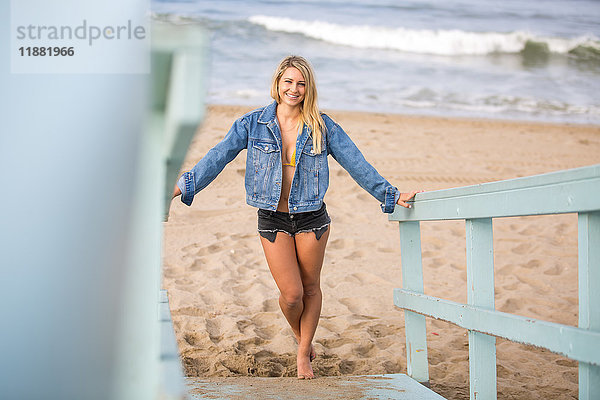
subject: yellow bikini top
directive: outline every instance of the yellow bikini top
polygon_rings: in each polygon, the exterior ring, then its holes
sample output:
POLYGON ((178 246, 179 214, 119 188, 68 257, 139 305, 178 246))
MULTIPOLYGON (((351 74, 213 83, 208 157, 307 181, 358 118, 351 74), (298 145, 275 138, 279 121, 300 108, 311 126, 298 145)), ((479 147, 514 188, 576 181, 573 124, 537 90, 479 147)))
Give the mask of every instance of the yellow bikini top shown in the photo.
POLYGON ((296 154, 296 150, 295 149, 291 157, 290 163, 283 163, 283 166, 290 166, 295 167, 296 165, 295 158, 296 154))
MULTIPOLYGON (((296 149, 294 149, 294 151, 291 157, 291 159, 289 163, 287 163, 283 162, 283 166, 290 166, 295 167, 296 165, 296 149)), ((298 137, 301 133, 303 126, 303 124, 299 124, 298 135, 298 137)))

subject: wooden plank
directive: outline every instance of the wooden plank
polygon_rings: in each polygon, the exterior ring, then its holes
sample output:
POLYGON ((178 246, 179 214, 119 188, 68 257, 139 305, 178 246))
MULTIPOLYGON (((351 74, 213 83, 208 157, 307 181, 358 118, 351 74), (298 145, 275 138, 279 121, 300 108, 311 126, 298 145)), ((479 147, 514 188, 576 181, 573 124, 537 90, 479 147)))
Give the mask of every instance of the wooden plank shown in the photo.
POLYGON ((399 207, 388 218, 392 221, 421 221, 502 217, 567 213, 595 211, 600 209, 600 165, 548 174, 459 188, 421 193, 416 196, 415 206, 410 209, 399 207))
POLYGON ((465 225, 466 229, 467 273, 467 303, 484 308, 495 309, 494 288, 494 270, 493 247, 493 230, 491 218, 481 219, 467 220, 465 225))
POLYGON ((572 181, 576 181, 596 178, 600 176, 600 164, 566 170, 562 170, 538 175, 485 183, 467 186, 422 193, 418 194, 420 200, 430 200, 435 199, 439 200, 472 195, 493 193, 516 189, 530 188, 564 183, 572 181))
POLYGON ((157 131, 157 135, 161 140, 161 161, 165 166, 163 186, 163 220, 167 217, 173 190, 190 143, 205 113, 204 102, 206 87, 205 88, 207 35, 203 27, 191 25, 170 25, 154 24, 153 29, 152 58, 152 108, 153 114, 149 130, 151 134, 157 131))
MULTIPOLYGON (((467 279, 468 305, 495 310, 494 291, 493 231, 491 218, 466 220, 467 279)), ((470 398, 474 400, 478 398, 489 399, 496 399, 497 394, 496 383, 496 345, 495 337, 478 332, 469 330, 469 366, 470 398)))
MULTIPOLYGON (((426 322, 424 316, 409 311, 405 311, 405 318, 407 357, 407 374, 417 381, 425 384, 429 383, 426 334, 426 322)), ((401 248, 402 273, 403 287, 412 291, 423 293, 423 282, 421 252, 420 227, 418 222, 404 222, 399 224, 401 248)))
POLYGON ((593 331, 520 316, 454 302, 402 289, 394 289, 394 305, 421 314, 453 323, 463 328, 487 334, 505 338, 512 341, 544 348, 556 353, 564 355, 574 360, 600 366, 600 332, 593 331))
MULTIPOLYGON (((600 333, 600 212, 579 214, 578 226, 579 268, 579 328, 600 333)), ((580 362, 579 369, 579 399, 588 400, 600 398, 600 366, 587 363, 580 362)), ((595 346, 600 348, 600 342, 596 342, 595 346)))

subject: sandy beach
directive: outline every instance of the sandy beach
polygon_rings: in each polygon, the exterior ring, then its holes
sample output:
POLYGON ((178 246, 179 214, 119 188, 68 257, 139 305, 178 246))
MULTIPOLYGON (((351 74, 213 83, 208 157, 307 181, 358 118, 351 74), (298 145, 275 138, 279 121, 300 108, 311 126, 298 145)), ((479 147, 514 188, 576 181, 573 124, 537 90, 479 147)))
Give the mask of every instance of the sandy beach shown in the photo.
MULTIPOLYGON (((295 376, 295 340, 277 304, 278 292, 265 261, 256 230, 256 209, 246 205, 244 188, 245 150, 187 207, 177 200, 172 203, 169 219, 165 224, 163 287, 168 290, 176 334, 186 375, 203 377, 246 376, 295 376)), ((435 190, 519 177, 600 163, 600 127, 486 120, 455 119, 324 110, 344 128, 379 172, 402 191, 414 189, 435 190)), ((405 344, 403 312, 393 306, 392 289, 402 286, 398 227, 381 212, 378 201, 362 190, 334 160, 330 158, 330 187, 325 199, 333 223, 322 274, 323 308, 315 339, 317 358, 312 364, 317 376, 406 373, 405 344)), ((577 215, 562 215, 494 220, 496 308, 502 311, 570 325, 578 325, 577 262, 577 215)), ((577 398, 578 364, 553 353, 497 339, 498 399, 554 399, 577 398)), ((466 302, 466 266, 464 221, 422 223, 422 243, 425 293, 450 300, 466 302)), ((468 351, 466 331, 446 323, 428 319, 428 336, 431 389, 450 399, 468 399, 468 351)), ((189 170, 228 130, 234 120, 253 107, 211 106, 188 152, 183 170, 189 170)))

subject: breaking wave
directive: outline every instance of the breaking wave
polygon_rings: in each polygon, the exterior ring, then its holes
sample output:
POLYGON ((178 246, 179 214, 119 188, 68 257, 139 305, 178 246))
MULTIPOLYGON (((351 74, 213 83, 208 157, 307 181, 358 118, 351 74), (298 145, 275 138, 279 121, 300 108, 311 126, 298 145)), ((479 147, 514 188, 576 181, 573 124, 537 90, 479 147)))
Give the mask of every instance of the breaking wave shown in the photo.
POLYGON ((484 55, 498 53, 519 53, 528 51, 532 46, 538 51, 579 56, 586 58, 600 59, 600 39, 592 35, 573 38, 544 37, 521 31, 507 33, 495 32, 471 32, 459 30, 435 30, 396 28, 365 25, 342 25, 319 21, 305 21, 279 17, 257 15, 249 18, 249 22, 261 26, 270 31, 302 34, 300 35, 334 44, 366 49, 387 49, 405 52, 448 56, 467 55, 484 55))

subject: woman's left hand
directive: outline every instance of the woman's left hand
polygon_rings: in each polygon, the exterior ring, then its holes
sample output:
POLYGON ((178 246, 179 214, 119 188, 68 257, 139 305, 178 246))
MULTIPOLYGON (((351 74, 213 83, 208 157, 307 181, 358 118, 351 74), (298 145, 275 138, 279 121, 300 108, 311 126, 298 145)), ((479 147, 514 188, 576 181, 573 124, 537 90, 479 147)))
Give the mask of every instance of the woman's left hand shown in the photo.
POLYGON ((399 205, 406 208, 412 208, 411 204, 407 203, 409 201, 414 198, 414 197, 417 193, 421 193, 425 191, 423 190, 418 190, 416 191, 412 191, 408 193, 400 193, 397 203, 399 205))

